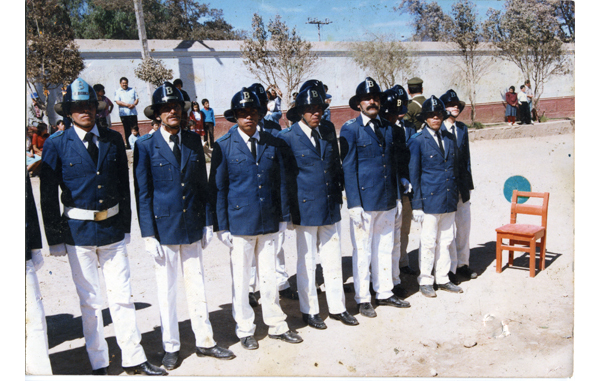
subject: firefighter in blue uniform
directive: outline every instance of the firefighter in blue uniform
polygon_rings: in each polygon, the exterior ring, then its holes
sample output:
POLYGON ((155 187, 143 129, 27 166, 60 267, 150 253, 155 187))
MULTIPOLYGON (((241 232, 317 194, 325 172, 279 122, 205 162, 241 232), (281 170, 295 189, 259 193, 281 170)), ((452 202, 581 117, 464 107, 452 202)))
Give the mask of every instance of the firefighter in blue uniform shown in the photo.
POLYGON ((460 294, 462 289, 449 280, 449 274, 451 263, 450 248, 453 238, 453 227, 458 195, 458 190, 456 181, 458 156, 455 137, 440 127, 447 114, 444 104, 433 95, 423 103, 421 112, 416 116, 423 124, 422 130, 409 139, 408 145, 411 155, 409 167, 413 192, 412 200, 413 218, 417 223, 422 223, 419 254, 420 274, 418 278, 421 293, 427 297, 435 297, 434 282, 439 289, 460 294))
POLYGON ((141 335, 137 327, 130 280, 130 267, 126 248, 129 238, 131 219, 129 176, 127 160, 123 138, 118 132, 95 126, 95 114, 107 105, 103 102, 98 102, 95 92, 83 79, 77 78, 68 88, 62 102, 55 104, 54 109, 59 115, 69 117, 73 124, 71 128, 52 135, 45 143, 40 178, 41 206, 50 255, 61 256, 68 254, 72 275, 80 301, 84 334, 86 346, 94 374, 107 374, 109 363, 108 346, 104 337, 102 311, 103 301, 98 272, 98 267, 102 270, 106 284, 109 308, 115 328, 117 342, 121 348, 123 369, 129 374, 164 375, 165 370, 148 363, 140 342, 141 335), (60 214, 59 197, 59 187, 62 191, 61 199, 64 206, 64 214, 60 214))
POLYGON ((391 124, 379 117, 381 91, 379 86, 372 78, 368 77, 357 86, 356 93, 349 101, 350 108, 360 112, 360 116, 345 123, 340 132, 340 145, 347 203, 357 250, 353 252, 353 272, 356 302, 362 315, 368 317, 377 317, 371 302, 368 280, 372 279, 377 304, 398 307, 410 307, 409 303, 400 299, 393 294, 392 269, 391 271, 394 233, 394 218, 401 205, 398 193, 396 166, 400 152, 399 147, 405 146, 405 142, 399 142, 391 124))
POLYGON ((278 135, 287 145, 283 155, 286 171, 286 179, 291 218, 296 234, 297 260, 297 279, 300 309, 304 322, 317 329, 324 329, 328 327, 320 316, 316 282, 317 253, 320 255, 330 317, 348 325, 358 325, 358 321, 346 311, 342 271, 341 230, 341 216, 340 211, 343 201, 339 178, 342 170, 335 130, 320 127, 324 110, 328 107, 316 87, 309 86, 300 91, 296 97, 294 107, 289 110, 286 115, 289 120, 300 120, 278 135))
POLYGON ((162 362, 166 369, 175 369, 179 364, 180 341, 177 315, 176 294, 178 273, 180 266, 184 277, 190 318, 198 356, 210 356, 221 359, 231 359, 235 357, 230 350, 217 346, 213 336, 206 299, 202 251, 212 236, 212 224, 206 165, 200 135, 181 129, 182 114, 190 107, 180 92, 171 82, 166 82, 154 91, 151 105, 145 108, 144 113, 148 118, 160 121, 161 125, 157 133, 145 135, 136 142, 134 153, 134 170, 135 190, 141 234, 145 241, 146 251, 154 256, 161 324, 162 338, 165 353, 162 362))
POLYGON ((444 122, 444 128, 456 137, 458 152, 458 182, 459 196, 455 218, 455 238, 450 248, 452 261, 451 268, 451 273, 470 279, 476 279, 478 274, 469 267, 470 251, 469 239, 471 226, 470 197, 470 191, 474 188, 471 170, 471 166, 468 131, 467 126, 463 123, 456 120, 464 108, 465 103, 459 99, 454 90, 449 90, 439 98, 445 104, 448 117, 444 122))
POLYGON ((287 326, 286 317, 280 306, 275 269, 278 235, 286 229, 289 213, 281 154, 281 149, 284 143, 269 133, 256 130, 263 109, 255 93, 243 87, 231 100, 231 108, 224 113, 225 119, 237 124, 237 128, 231 130, 216 142, 211 163, 210 185, 214 208, 214 226, 220 240, 230 248, 233 289, 232 311, 236 324, 236 332, 243 348, 251 350, 259 348, 255 337, 254 313, 248 299, 252 261, 255 256, 261 291, 263 320, 269 327, 268 333, 270 338, 282 340, 289 343, 300 343, 303 339, 287 326))

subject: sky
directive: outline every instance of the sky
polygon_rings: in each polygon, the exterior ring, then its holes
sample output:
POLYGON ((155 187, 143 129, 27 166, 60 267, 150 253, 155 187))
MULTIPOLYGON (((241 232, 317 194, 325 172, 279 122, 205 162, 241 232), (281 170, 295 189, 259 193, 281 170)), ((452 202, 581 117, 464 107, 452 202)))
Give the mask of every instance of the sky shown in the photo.
MULTIPOLYGON (((391 34, 400 39, 408 39, 414 31, 410 25, 412 17, 408 14, 404 14, 394 11, 394 7, 399 5, 402 0, 329 0, 313 1, 283 0, 220 0, 208 2, 210 7, 222 9, 224 13, 224 19, 236 28, 250 31, 253 14, 257 13, 262 16, 265 24, 279 14, 290 28, 295 27, 303 39, 310 41, 319 41, 317 25, 306 24, 309 18, 315 18, 321 21, 328 19, 333 23, 321 26, 321 41, 340 41, 363 40, 371 33, 382 34, 391 34)), ((484 18, 488 8, 500 9, 505 1, 493 0, 472 0, 475 4, 480 18, 484 18)), ((453 1, 437 0, 438 3, 446 13, 450 13, 453 1)))

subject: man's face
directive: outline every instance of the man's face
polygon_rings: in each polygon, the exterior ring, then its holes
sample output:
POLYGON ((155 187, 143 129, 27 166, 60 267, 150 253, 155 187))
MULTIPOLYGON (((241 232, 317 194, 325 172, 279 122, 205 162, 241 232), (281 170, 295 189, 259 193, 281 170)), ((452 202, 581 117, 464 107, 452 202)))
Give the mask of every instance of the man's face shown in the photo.
POLYGON ((241 109, 235 110, 235 116, 239 129, 241 130, 249 136, 254 135, 259 119, 259 110, 252 108, 245 108, 241 109))
POLYGON ((94 126, 95 122, 95 118, 97 107, 96 102, 92 101, 85 101, 83 102, 77 102, 73 103, 70 107, 70 115, 72 120, 74 124, 84 129, 90 129, 94 126))
POLYGON ((125 90, 128 88, 128 81, 126 80, 122 80, 120 83, 121 88, 125 90))
POLYGON ((426 116, 426 121, 429 127, 435 131, 438 131, 440 128, 443 120, 443 116, 441 112, 436 112, 434 113, 427 113, 426 116))
POLYGON ((447 105, 446 110, 447 111, 455 118, 460 114, 460 112, 458 104, 454 103, 451 103, 447 105))
POLYGON ((376 118, 379 112, 380 108, 380 100, 379 95, 371 94, 365 94, 360 99, 359 107, 362 113, 368 117, 372 119, 376 118))
POLYGON ((318 105, 308 105, 303 107, 302 113, 303 119, 307 125, 311 128, 316 128, 319 124, 323 115, 323 108, 318 105))
POLYGON ((161 123, 171 128, 178 129, 181 121, 182 108, 181 104, 174 102, 170 102, 162 105, 158 109, 158 113, 160 117, 161 123))

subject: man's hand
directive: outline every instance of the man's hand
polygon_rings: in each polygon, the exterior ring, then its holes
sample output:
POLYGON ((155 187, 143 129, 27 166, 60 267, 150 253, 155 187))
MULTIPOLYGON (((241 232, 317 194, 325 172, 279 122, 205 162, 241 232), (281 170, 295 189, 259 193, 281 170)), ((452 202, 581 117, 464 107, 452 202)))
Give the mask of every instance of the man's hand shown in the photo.
POLYGON ((355 207, 348 209, 350 218, 354 223, 358 225, 359 226, 357 227, 362 229, 364 224, 363 222, 363 218, 364 212, 363 208, 359 206, 360 207, 355 207))
POLYGON ((66 247, 64 243, 60 243, 62 244, 53 245, 49 246, 49 251, 50 255, 55 256, 57 257, 66 255, 67 254, 66 247))
POLYGON ((396 217, 401 216, 402 212, 402 201, 403 200, 399 199, 397 201, 397 208, 396 217))
POLYGON ((413 219, 414 221, 418 223, 422 223, 424 218, 424 214, 423 210, 419 209, 414 209, 412 213, 413 219))
POLYGON ((34 268, 36 272, 43 266, 44 262, 44 261, 41 249, 33 249, 35 250, 31 250, 32 258, 32 262, 34 266, 34 268))
POLYGON ((285 222, 280 222, 279 225, 279 232, 284 232, 286 230, 287 226, 287 222, 283 221, 285 222))
POLYGON ((230 232, 228 231, 224 231, 222 232, 218 232, 217 235, 218 239, 224 243, 224 244, 230 248, 233 248, 232 237, 230 232))
POLYGON ((402 185, 404 189, 404 194, 407 194, 411 192, 412 190, 412 186, 408 180, 404 178, 401 178, 400 180, 402 185))
POLYGON ((124 241, 126 245, 130 243, 130 233, 125 233, 124 237, 124 241))
POLYGON ((151 237, 146 237, 144 238, 145 246, 146 251, 154 257, 155 259, 164 258, 164 253, 161 246, 160 242, 153 236, 151 237))
POLYGON ((213 227, 211 226, 205 226, 203 232, 203 237, 201 241, 201 245, 202 249, 205 249, 213 238, 213 227))

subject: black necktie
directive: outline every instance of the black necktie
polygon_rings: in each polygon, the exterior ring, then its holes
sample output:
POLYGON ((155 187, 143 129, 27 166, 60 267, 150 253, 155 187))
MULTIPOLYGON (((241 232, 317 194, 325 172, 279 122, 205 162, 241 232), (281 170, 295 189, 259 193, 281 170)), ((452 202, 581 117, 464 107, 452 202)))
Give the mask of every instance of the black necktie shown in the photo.
POLYGON ((174 142, 173 153, 175 156, 177 160, 178 164, 181 164, 181 151, 179 147, 179 136, 177 135, 171 135, 170 137, 170 141, 174 142))
POLYGON ((445 157, 445 152, 442 141, 441 135, 439 130, 435 131, 435 132, 438 142, 439 146, 442 153, 442 156, 445 157))
POLYGON ((93 141, 94 134, 90 132, 89 132, 85 134, 84 140, 88 142, 87 150, 95 164, 97 165, 98 161, 98 148, 94 142, 93 141))
POLYGON ((376 135, 380 143, 385 144, 385 141, 383 136, 380 130, 379 124, 379 120, 375 119, 371 121, 373 124, 373 128, 376 135))
POLYGON ((251 137, 250 139, 251 145, 251 152, 255 160, 256 160, 257 156, 256 138, 251 137))
POLYGON ((320 135, 316 129, 317 128, 315 128, 311 130, 311 135, 315 142, 315 146, 318 152, 320 153, 320 145, 319 138, 320 140, 320 135))
POLYGON ((454 123, 451 127, 451 131, 455 138, 457 138, 456 127, 456 126, 454 123))

